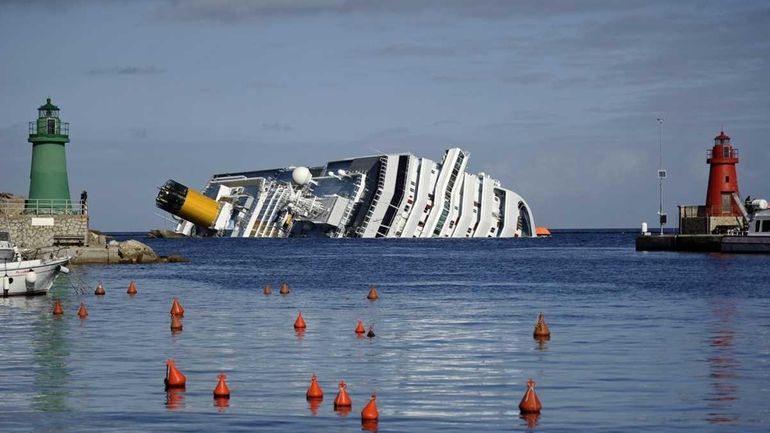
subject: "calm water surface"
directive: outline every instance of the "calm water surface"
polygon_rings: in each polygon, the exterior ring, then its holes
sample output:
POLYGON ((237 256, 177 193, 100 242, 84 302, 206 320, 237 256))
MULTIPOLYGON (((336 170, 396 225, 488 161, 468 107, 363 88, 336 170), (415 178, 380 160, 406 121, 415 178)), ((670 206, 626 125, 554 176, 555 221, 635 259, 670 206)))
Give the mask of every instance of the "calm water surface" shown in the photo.
POLYGON ((359 413, 372 391, 377 392, 381 432, 496 431, 760 432, 770 430, 770 257, 709 254, 635 253, 632 233, 562 233, 551 239, 443 241, 319 240, 147 240, 161 254, 182 253, 193 261, 184 264, 73 267, 71 276, 60 278, 49 297, 0 299, 0 431, 113 432, 314 431, 361 432, 359 413), (517 407, 528 378, 534 378, 544 408, 538 420, 520 419, 517 407), (164 392, 165 358, 173 357, 189 380, 185 392, 164 392), (340 378, 348 383, 354 409, 347 417, 333 412, 332 403, 340 378), (225 371, 233 394, 228 407, 216 407, 211 395, 219 371, 225 371), (178 296, 186 309, 183 332, 171 335, 168 311, 173 296, 178 296), (303 394, 315 372, 327 396, 319 407, 311 409, 303 394), (553 335, 550 341, 538 344, 531 336, 538 311, 544 311, 553 335), (357 318, 375 326, 375 339, 357 339, 353 332, 357 318), (304 335, 297 335, 291 326, 300 309, 309 325, 304 335), (52 296, 62 297, 66 314, 59 319, 51 316, 52 296), (365 299, 370 283, 378 287, 382 298, 372 303, 365 299), (98 300, 92 293, 97 280, 103 281, 108 295, 98 300), (277 294, 278 283, 286 279, 293 290, 286 298, 277 294), (81 321, 75 313, 80 302, 86 302, 91 315, 81 321), (78 295, 71 287, 79 281, 88 283, 87 295, 78 295), (140 293, 131 299, 124 292, 132 278, 140 293), (260 293, 267 282, 275 287, 272 297, 260 293))

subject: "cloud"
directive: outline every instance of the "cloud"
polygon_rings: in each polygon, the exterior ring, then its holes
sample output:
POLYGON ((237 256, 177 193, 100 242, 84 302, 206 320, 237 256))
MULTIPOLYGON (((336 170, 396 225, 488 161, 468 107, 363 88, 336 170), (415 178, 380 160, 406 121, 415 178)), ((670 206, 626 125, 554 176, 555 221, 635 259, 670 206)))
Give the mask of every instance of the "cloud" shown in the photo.
POLYGON ((5 126, 0 126, 0 139, 17 139, 22 138, 26 140, 25 136, 27 131, 26 130, 27 122, 14 122, 16 123, 9 124, 5 126))
POLYGON ((478 0, 472 1, 458 0, 326 0, 168 0, 156 11, 162 17, 186 20, 242 21, 275 17, 296 17, 326 14, 342 15, 355 14, 372 14, 413 15, 423 13, 437 13, 465 17, 488 19, 497 19, 515 16, 551 16, 563 14, 582 14, 599 11, 633 10, 648 3, 641 0, 630 0, 619 2, 604 0, 587 0, 576 2, 571 0, 543 1, 478 0))
POLYGON ((286 123, 276 122, 272 123, 262 123, 261 128, 266 131, 289 132, 295 130, 292 126, 286 123))
POLYGON ((144 75, 161 74, 166 71, 154 66, 114 66, 116 67, 98 68, 91 69, 87 73, 90 75, 110 75, 114 76, 121 75, 144 75))
POLYGON ((451 119, 447 119, 445 120, 441 120, 435 121, 431 123, 431 126, 437 126, 454 125, 458 125, 462 123, 457 120, 451 119))
POLYGON ((260 89, 274 89, 285 88, 285 85, 273 82, 260 80, 251 80, 246 85, 251 88, 260 89))
POLYGON ((144 139, 148 137, 149 133, 148 129, 141 127, 132 127, 129 131, 131 137, 133 138, 140 139, 144 139))
POLYGON ((382 57, 432 57, 436 58, 443 57, 454 57, 459 53, 457 47, 443 46, 436 46, 422 45, 407 43, 399 43, 371 50, 359 51, 358 54, 382 57))

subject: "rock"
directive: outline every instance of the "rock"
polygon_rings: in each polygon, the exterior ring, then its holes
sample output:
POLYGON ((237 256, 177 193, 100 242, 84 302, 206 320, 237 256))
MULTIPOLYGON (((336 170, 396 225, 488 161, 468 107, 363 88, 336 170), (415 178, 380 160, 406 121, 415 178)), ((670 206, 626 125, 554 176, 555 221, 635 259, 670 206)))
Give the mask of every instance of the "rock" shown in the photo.
POLYGON ((88 246, 102 246, 106 245, 109 237, 105 235, 101 232, 97 230, 91 229, 88 232, 88 246))
POLYGON ((126 240, 128 241, 121 242, 118 247, 118 254, 122 262, 137 263, 154 263, 159 261, 158 255, 147 245, 135 240, 126 240))
POLYGON ((188 261, 190 260, 183 256, 179 255, 172 255, 168 256, 161 256, 159 260, 163 263, 177 263, 190 262, 188 261))
POLYGON ((26 250, 22 252, 26 259, 37 259, 67 256, 71 257, 70 264, 75 265, 98 264, 140 264, 189 262, 187 258, 179 255, 159 256, 148 246, 135 240, 131 240, 123 242, 112 242, 108 245, 102 246, 76 246, 64 248, 58 247, 50 247, 26 250))
POLYGON ((146 234, 150 238, 169 238, 173 239, 180 238, 185 238, 186 236, 180 233, 169 230, 152 229, 146 234))

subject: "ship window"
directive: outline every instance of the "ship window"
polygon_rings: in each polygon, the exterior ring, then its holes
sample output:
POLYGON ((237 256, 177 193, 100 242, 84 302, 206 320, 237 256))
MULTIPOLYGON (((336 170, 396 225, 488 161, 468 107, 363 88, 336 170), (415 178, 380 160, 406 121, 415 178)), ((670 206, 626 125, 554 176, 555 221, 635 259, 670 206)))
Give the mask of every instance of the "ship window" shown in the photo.
POLYGON ((770 232, 770 220, 765 220, 763 221, 762 222, 762 232, 770 232))
POLYGON ((760 220, 756 221, 755 226, 755 232, 759 232, 760 230, 760 221, 758 221, 760 220))

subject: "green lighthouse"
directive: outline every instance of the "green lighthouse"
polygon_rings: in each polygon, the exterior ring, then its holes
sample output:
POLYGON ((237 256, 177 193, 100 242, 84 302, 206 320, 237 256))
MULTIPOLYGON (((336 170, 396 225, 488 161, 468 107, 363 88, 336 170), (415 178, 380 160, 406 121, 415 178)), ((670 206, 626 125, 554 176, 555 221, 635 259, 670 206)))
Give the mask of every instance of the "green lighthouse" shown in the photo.
POLYGON ((69 123, 61 122, 59 115, 59 108, 51 103, 51 99, 47 98, 46 104, 39 107, 37 120, 29 123, 29 136, 28 141, 33 144, 32 160, 31 164, 29 198, 26 204, 26 210, 36 212, 68 212, 72 209, 71 205, 65 154, 65 144, 69 142, 69 123))

